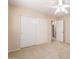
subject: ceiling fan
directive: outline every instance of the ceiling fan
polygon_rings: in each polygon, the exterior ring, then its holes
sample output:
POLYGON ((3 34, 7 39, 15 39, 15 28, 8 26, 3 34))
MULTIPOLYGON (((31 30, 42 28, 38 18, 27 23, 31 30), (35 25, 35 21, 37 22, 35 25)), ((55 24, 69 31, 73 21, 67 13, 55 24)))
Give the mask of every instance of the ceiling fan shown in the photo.
POLYGON ((71 6, 67 4, 63 4, 63 0, 59 0, 58 3, 58 5, 56 6, 51 6, 51 8, 56 8, 55 14, 59 13, 60 12, 65 12, 63 13, 68 14, 68 11, 65 9, 70 7, 71 6))

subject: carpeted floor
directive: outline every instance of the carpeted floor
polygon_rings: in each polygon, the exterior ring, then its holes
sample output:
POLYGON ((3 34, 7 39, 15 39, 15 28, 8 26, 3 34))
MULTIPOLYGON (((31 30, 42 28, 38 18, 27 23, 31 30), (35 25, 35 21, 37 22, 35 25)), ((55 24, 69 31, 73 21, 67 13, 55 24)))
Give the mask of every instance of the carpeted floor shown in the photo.
POLYGON ((45 44, 37 45, 39 46, 34 46, 26 48, 24 48, 20 50, 15 52, 9 53, 9 59, 70 59, 70 46, 67 44, 66 44, 56 41, 53 42, 45 44))

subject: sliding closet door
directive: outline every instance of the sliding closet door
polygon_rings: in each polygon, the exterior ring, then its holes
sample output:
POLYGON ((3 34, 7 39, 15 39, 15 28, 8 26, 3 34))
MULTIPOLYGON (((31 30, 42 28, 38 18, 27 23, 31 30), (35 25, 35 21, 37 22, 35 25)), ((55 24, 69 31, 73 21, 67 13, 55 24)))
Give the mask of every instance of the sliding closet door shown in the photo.
POLYGON ((44 43, 48 41, 48 24, 47 20, 39 19, 32 18, 30 17, 26 17, 22 16, 21 19, 21 29, 22 33, 21 38, 21 45, 20 43, 21 47, 21 48, 30 46, 38 44, 44 43))

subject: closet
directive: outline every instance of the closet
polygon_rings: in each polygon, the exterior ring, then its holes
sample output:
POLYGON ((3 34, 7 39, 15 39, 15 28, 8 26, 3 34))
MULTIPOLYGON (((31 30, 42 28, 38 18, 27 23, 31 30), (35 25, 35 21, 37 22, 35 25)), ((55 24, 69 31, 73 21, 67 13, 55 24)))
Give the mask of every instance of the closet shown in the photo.
POLYGON ((44 43, 48 42, 48 21, 46 19, 42 18, 36 18, 23 16, 21 18, 21 37, 20 44, 21 48, 25 47, 29 47, 30 46, 44 43))

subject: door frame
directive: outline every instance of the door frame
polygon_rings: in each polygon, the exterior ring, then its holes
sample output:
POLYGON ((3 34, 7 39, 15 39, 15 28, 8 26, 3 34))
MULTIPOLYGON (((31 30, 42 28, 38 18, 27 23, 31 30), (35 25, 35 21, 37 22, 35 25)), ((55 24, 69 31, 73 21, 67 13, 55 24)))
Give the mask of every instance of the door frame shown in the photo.
MULTIPOLYGON (((52 20, 52 22, 61 21, 62 20, 63 21, 63 41, 62 42, 64 43, 65 42, 65 20, 64 19, 61 19, 61 20, 52 20)), ((51 24, 51 29, 52 29, 52 24, 51 24)), ((55 40, 57 39, 55 38, 55 40)), ((52 35, 52 34, 51 35, 52 35)), ((52 36, 51 36, 52 37, 52 36)), ((52 39, 51 40, 52 40, 52 39)))
MULTIPOLYGON (((64 19, 60 19, 62 20, 55 20, 58 21, 63 21, 63 41, 62 41, 64 44, 65 40, 65 23, 64 19)), ((61 41, 60 40, 60 42, 61 42, 61 41)))

